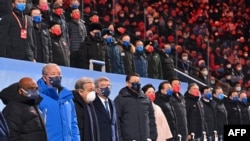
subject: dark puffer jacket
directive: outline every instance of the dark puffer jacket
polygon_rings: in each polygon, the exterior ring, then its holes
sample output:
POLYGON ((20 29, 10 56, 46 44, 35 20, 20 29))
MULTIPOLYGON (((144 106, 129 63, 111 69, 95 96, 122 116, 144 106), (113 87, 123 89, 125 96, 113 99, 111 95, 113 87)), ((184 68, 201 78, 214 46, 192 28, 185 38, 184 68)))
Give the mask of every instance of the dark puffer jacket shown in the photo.
POLYGON ((47 136, 45 128, 44 123, 37 108, 38 103, 43 99, 39 97, 36 101, 35 101, 26 97, 22 96, 17 93, 18 91, 18 84, 14 83, 1 91, 0 93, 0 97, 5 105, 6 105, 3 110, 3 114, 6 120, 10 130, 10 141, 47 141, 47 136))

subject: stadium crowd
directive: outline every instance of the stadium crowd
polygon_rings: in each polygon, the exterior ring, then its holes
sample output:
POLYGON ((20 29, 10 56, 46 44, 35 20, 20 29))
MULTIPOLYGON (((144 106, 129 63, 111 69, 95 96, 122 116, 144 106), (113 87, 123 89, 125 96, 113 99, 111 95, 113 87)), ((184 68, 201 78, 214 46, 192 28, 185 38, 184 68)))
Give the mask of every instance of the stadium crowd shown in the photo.
POLYGON ((227 124, 250 124, 249 110, 250 90, 250 24, 250 3, 245 0, 111 0, 52 0, 11 0, 0 2, 0 57, 4 57, 36 62, 45 63, 42 73, 42 78, 36 82, 31 78, 25 77, 1 91, 0 96, 6 106, 2 113, 10 128, 10 140, 35 139, 38 135, 40 140, 60 140, 67 141, 71 140, 102 141, 135 140, 139 141, 164 140, 174 141, 181 140, 217 140, 223 140, 223 126, 227 124), (85 77, 78 80, 75 85, 75 90, 71 91, 61 85, 61 71, 59 65, 77 68, 90 69, 92 59, 96 61, 91 68, 97 71, 102 71, 105 65, 105 72, 127 75, 126 80, 126 86, 120 90, 114 101, 108 98, 111 90, 111 82, 106 76, 95 80, 85 77), (184 77, 176 77, 175 68, 207 85, 203 87, 196 83, 190 83, 184 95, 180 93, 181 81, 189 81, 184 77), (148 84, 140 88, 140 77, 163 79, 156 92, 152 84, 148 84), (166 136, 162 132, 163 128, 169 132, 166 136), (162 127, 161 121, 167 127, 162 127), (28 112, 28 116, 21 113, 28 112), (26 118, 33 118, 27 122, 26 118), (21 110, 16 110, 17 106, 21 110))

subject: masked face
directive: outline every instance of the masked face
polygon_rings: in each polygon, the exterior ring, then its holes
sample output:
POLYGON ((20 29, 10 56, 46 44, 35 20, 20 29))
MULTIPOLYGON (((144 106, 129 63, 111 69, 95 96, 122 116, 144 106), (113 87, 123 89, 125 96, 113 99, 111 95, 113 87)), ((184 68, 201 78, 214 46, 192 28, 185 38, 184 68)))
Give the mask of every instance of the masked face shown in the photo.
POLYGON ((126 49, 127 48, 130 46, 130 41, 123 41, 123 45, 126 49))
POLYGON ((131 88, 133 90, 137 92, 139 92, 141 88, 141 84, 138 82, 133 82, 131 88))
POLYGON ((225 94, 222 93, 218 94, 217 98, 220 100, 223 100, 224 99, 224 95, 225 94))
POLYGON ((79 12, 76 12, 72 13, 72 18, 75 20, 79 20, 80 18, 80 13, 79 12))
POLYGON ((71 3, 71 8, 76 9, 80 6, 79 5, 78 3, 73 3, 72 5, 71 3))
POLYGON ((99 17, 95 15, 91 17, 91 22, 94 23, 98 23, 99 21, 99 17))
POLYGON ((173 85, 173 92, 175 93, 179 93, 180 91, 180 86, 179 85, 175 85, 174 87, 173 85))
POLYGON ((61 76, 56 76, 52 77, 49 77, 49 81, 52 86, 53 87, 57 88, 61 86, 61 82, 62 78, 61 76))
POLYGON ((234 96, 233 98, 232 96, 232 100, 235 102, 238 102, 238 96, 234 96))
POLYGON ((152 46, 148 46, 146 50, 148 51, 146 52, 152 53, 154 51, 154 47, 152 46))
POLYGON ((52 27, 51 30, 51 32, 53 35, 60 36, 62 32, 61 33, 61 28, 59 27, 52 27))
POLYGON ((166 91, 166 95, 171 96, 173 95, 173 90, 171 89, 169 89, 166 91))
POLYGON ((43 4, 39 5, 40 10, 44 12, 48 10, 48 4, 43 4))
POLYGON ((143 52, 143 47, 144 46, 140 45, 138 46, 137 46, 136 50, 139 52, 143 52))
POLYGON ((155 93, 147 93, 146 96, 153 102, 155 99, 155 93))
POLYGON ((61 8, 56 8, 55 10, 54 8, 54 13, 59 16, 63 15, 63 9, 61 8))
POLYGON ((205 94, 205 98, 209 100, 213 99, 212 98, 212 93, 208 92, 206 93, 205 94))
POLYGON ((245 97, 241 99, 242 103, 247 104, 247 97, 245 97))
POLYGON ((16 3, 15 8, 19 11, 23 12, 24 11, 26 7, 26 3, 16 3))
POLYGON ((35 100, 39 97, 38 90, 36 89, 30 89, 26 91, 27 90, 21 89, 29 99, 31 99, 35 100))
POLYGON ((107 43, 113 43, 114 41, 113 42, 113 37, 108 37, 105 39, 107 43))
POLYGON ((100 88, 101 93, 106 97, 108 97, 110 95, 111 91, 109 87, 104 87, 106 88, 100 88))
POLYGON ((34 16, 32 17, 34 22, 37 23, 41 23, 42 21, 42 17, 40 16, 34 16))
POLYGON ((92 91, 88 93, 86 99, 88 103, 90 103, 94 101, 96 97, 95 91, 92 91))

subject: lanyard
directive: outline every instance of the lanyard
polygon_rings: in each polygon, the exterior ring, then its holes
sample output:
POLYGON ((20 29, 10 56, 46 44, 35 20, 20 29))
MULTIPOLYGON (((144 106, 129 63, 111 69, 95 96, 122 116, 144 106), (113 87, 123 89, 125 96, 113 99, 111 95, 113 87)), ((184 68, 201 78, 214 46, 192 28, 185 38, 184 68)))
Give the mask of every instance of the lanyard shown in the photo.
MULTIPOLYGON (((12 12, 13 15, 16 19, 21 29, 23 28, 21 23, 20 22, 20 21, 14 12, 12 12)), ((27 29, 27 17, 25 15, 25 25, 24 29, 27 29)))

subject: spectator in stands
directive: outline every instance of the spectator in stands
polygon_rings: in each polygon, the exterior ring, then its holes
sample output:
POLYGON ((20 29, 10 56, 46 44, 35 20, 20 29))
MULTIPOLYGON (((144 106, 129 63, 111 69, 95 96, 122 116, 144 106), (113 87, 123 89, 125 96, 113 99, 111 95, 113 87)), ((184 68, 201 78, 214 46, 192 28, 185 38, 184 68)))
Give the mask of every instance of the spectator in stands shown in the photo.
POLYGON ((121 37, 121 43, 119 45, 120 51, 121 49, 121 53, 123 60, 124 67, 125 71, 126 76, 127 75, 135 73, 135 69, 134 54, 136 50, 134 45, 130 42, 130 36, 126 34, 121 37))
POLYGON ((214 131, 216 130, 215 127, 216 125, 215 124, 216 122, 214 110, 215 110, 212 104, 213 103, 212 100, 212 96, 211 87, 206 86, 202 86, 204 87, 201 87, 200 91, 201 95, 201 99, 200 102, 202 103, 204 111, 204 120, 206 127, 205 126, 206 130, 205 130, 208 140, 211 140, 212 139, 214 135, 214 131))
POLYGON ((119 139, 118 131, 117 118, 116 111, 114 103, 109 97, 109 96, 111 92, 111 84, 110 80, 106 77, 100 77, 95 80, 95 86, 96 98, 93 102, 93 104, 95 108, 96 113, 99 125, 99 131, 101 140, 110 141, 118 141, 119 139))
POLYGON ((126 86, 120 90, 118 95, 116 96, 114 101, 116 107, 117 113, 119 140, 156 140, 157 136, 157 131, 155 122, 155 118, 153 108, 150 100, 146 97, 141 90, 140 78, 138 74, 132 74, 126 76, 126 86))
POLYGON ((24 14, 24 12, 26 4, 26 0, 12 0, 12 4, 13 8, 12 13, 11 13, 7 15, 1 20, 0 27, 0 41, 1 39, 0 46, 1 50, 0 55, 1 57, 5 57, 9 58, 18 59, 22 60, 35 61, 35 58, 34 53, 36 49, 34 45, 32 34, 33 32, 33 23, 31 17, 28 16, 24 14))
POLYGON ((224 104, 224 100, 223 100, 225 96, 223 91, 221 87, 219 86, 217 86, 213 88, 213 106, 215 110, 214 109, 215 114, 216 124, 215 123, 216 127, 215 128, 220 139, 218 140, 222 139, 223 141, 224 137, 223 137, 224 135, 224 125, 227 125, 228 123, 227 115, 227 111, 224 104))
POLYGON ((9 133, 10 135, 9 131, 9 127, 8 126, 5 118, 1 111, 0 112, 0 127, 2 130, 0 132, 0 140, 3 141, 9 141, 9 133))
POLYGON ((151 42, 151 41, 149 42, 145 42, 145 53, 147 57, 148 65, 147 71, 148 73, 148 78, 162 79, 162 69, 161 62, 158 52, 157 53, 158 45, 158 41, 157 44, 151 42))
MULTIPOLYGON (((111 71, 110 62, 110 57, 108 53, 108 48, 106 43, 102 37, 101 38, 102 25, 98 23, 92 23, 89 27, 89 35, 84 42, 83 41, 80 45, 78 57, 78 63, 81 64, 80 68, 87 69, 89 69, 90 63, 89 61, 92 59, 93 60, 103 61, 105 66, 105 70, 106 72, 110 72, 111 71)), ((101 71, 102 65, 103 64, 93 64, 93 70, 100 71, 101 71)))
POLYGON ((43 100, 39 103, 39 107, 42 113, 46 118, 45 120, 48 139, 49 140, 65 140, 80 141, 79 129, 78 129, 76 112, 75 110, 75 106, 73 100, 73 95, 71 91, 61 85, 62 76, 61 75, 61 71, 60 67, 56 64, 52 63, 50 63, 43 66, 42 71, 42 78, 40 78, 37 82, 39 89, 39 93, 43 100))
POLYGON ((154 103, 155 97, 155 89, 153 85, 151 84, 147 84, 142 87, 142 90, 145 94, 151 101, 153 106, 154 112, 157 131, 157 136, 158 134, 156 141, 160 141, 165 140, 172 138, 172 134, 170 129, 166 118, 162 110, 159 106, 154 103))
POLYGON ((86 26, 89 34, 90 33, 90 29, 89 31, 90 28, 90 26, 92 23, 96 24, 98 24, 96 23, 101 24, 99 20, 99 16, 97 11, 93 10, 92 10, 89 15, 90 16, 84 15, 84 21, 86 22, 86 26))
POLYGON ((62 0, 55 0, 53 4, 52 2, 52 10, 49 22, 50 25, 50 22, 59 24, 61 27, 61 35, 64 39, 66 42, 65 41, 65 46, 69 49, 70 44, 69 37, 69 33, 68 28, 64 15, 63 16, 64 11, 63 6, 62 8, 63 2, 62 0))
POLYGON ((173 95, 170 99, 170 102, 173 109, 175 113, 176 123, 177 123, 175 127, 177 132, 175 138, 176 139, 178 139, 178 135, 180 135, 182 136, 181 140, 184 141, 186 141, 188 138, 188 130, 187 115, 185 105, 185 101, 184 97, 180 92, 180 80, 176 77, 171 77, 169 81, 172 87, 173 91, 173 95))
POLYGON ((178 69, 183 72, 187 74, 189 74, 191 72, 192 68, 191 69, 192 66, 190 65, 192 65, 189 59, 189 57, 188 52, 184 51, 181 53, 180 60, 179 58, 177 62, 178 66, 178 69))
POLYGON ((225 106, 227 111, 227 116, 228 124, 231 125, 238 125, 242 124, 242 120, 241 109, 240 111, 238 96, 239 92, 237 90, 234 90, 230 91, 227 98, 225 98, 224 103, 225 106))
POLYGON ((52 50, 51 43, 51 39, 47 24, 42 20, 41 10, 39 8, 33 7, 30 11, 30 16, 32 17, 33 21, 34 28, 34 32, 33 36, 35 45, 37 49, 38 50, 34 53, 37 62, 46 63, 53 62, 52 50))
POLYGON ((59 65, 66 66, 70 66, 70 52, 68 47, 66 41, 62 35, 62 30, 61 26, 57 23, 50 22, 49 29, 51 39, 52 53, 52 57, 53 63, 55 63, 59 65))
POLYGON ((137 40, 135 43, 135 47, 136 51, 134 54, 134 55, 133 59, 134 57, 135 68, 136 74, 137 72, 140 76, 141 77, 146 77, 144 78, 148 77, 148 71, 147 73, 148 68, 148 64, 147 57, 145 53, 144 46, 143 42, 141 40, 137 40))
MULTIPOLYGON (((70 2, 68 6, 69 7, 64 8, 65 11, 64 14, 66 22, 70 22, 71 18, 72 20, 72 15, 71 15, 73 10, 76 9, 78 9, 80 12, 79 5, 80 5, 79 0, 70 0, 70 2)), ((79 17, 80 19, 81 17, 81 13, 79 17)))
POLYGON ((205 119, 204 112, 205 111, 204 108, 203 103, 199 101, 200 93, 198 84, 194 83, 190 83, 187 89, 187 90, 184 95, 186 107, 187 116, 188 134, 191 136, 193 132, 195 136, 195 140, 201 140, 203 137, 203 132, 207 132, 205 119))
POLYGON ((84 77, 79 79, 78 79, 75 84, 75 90, 73 91, 74 99, 75 106, 76 110, 78 125, 79 128, 81 141, 101 141, 100 136, 99 126, 95 108, 94 109, 93 102, 96 98, 95 91, 94 81, 92 78, 84 77))
POLYGON ((162 66, 163 78, 165 80, 167 80, 173 77, 174 77, 175 74, 174 69, 174 61, 172 57, 171 51, 172 51, 170 44, 165 44, 164 46, 159 53, 161 61, 162 66))
POLYGON ((41 11, 42 17, 42 21, 47 24, 48 24, 49 20, 50 22, 50 17, 51 15, 50 14, 51 10, 49 6, 49 4, 47 0, 38 0, 37 6, 41 11))
POLYGON ((102 37, 106 42, 108 49, 108 53, 110 57, 111 73, 121 74, 125 74, 123 59, 120 48, 118 46, 118 42, 114 37, 114 33, 111 28, 112 24, 109 24, 111 25, 107 27, 109 28, 104 28, 102 31, 102 37))
POLYGON ((250 123, 250 114, 248 100, 247 95, 245 90, 242 90, 239 94, 239 105, 241 113, 242 122, 240 123, 243 125, 249 125, 250 123))
MULTIPOLYGON (((84 42, 86 37, 87 37, 87 30, 85 24, 85 23, 81 18, 80 10, 76 8, 77 9, 73 9, 70 11, 69 12, 70 19, 67 24, 68 24, 69 33, 70 45, 70 66, 73 67, 77 67, 79 68, 81 66, 78 61, 78 57, 79 53, 80 44, 84 42)), ((76 5, 78 4, 73 4, 76 5)))
POLYGON ((42 99, 38 94, 38 87, 36 83, 32 78, 28 77, 23 77, 16 83, 14 83, 2 90, 0 94, 1 99, 2 99, 4 104, 6 105, 3 110, 3 114, 5 118, 10 131, 10 133, 9 140, 12 141, 17 140, 22 141, 20 140, 35 141, 33 140, 42 141, 48 141, 46 131, 44 124, 44 120, 39 111, 38 106, 42 99))
POLYGON ((210 75, 207 67, 201 67, 199 72, 198 79, 202 81, 203 83, 208 84, 210 82, 209 75, 210 75))

